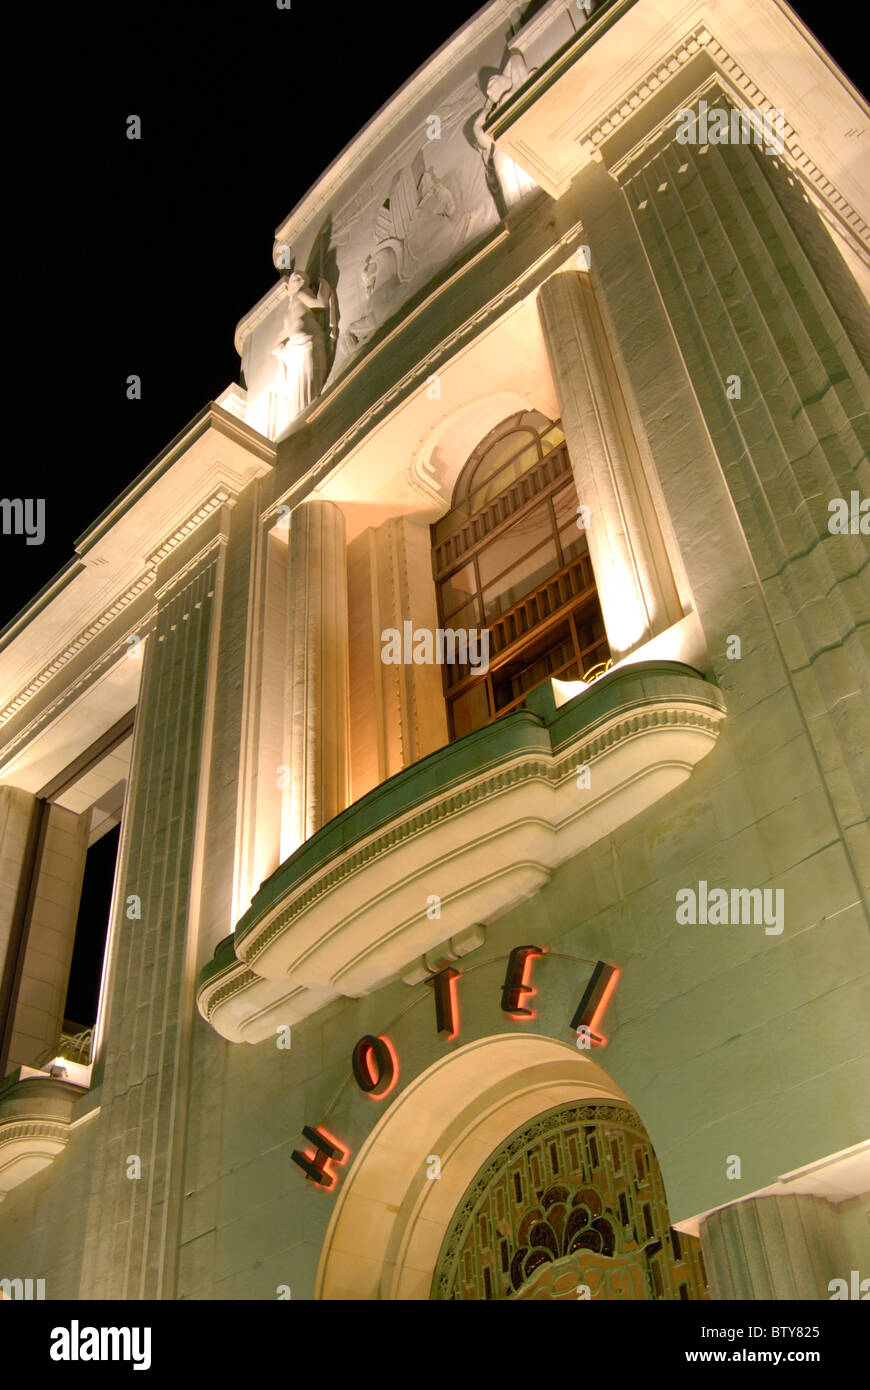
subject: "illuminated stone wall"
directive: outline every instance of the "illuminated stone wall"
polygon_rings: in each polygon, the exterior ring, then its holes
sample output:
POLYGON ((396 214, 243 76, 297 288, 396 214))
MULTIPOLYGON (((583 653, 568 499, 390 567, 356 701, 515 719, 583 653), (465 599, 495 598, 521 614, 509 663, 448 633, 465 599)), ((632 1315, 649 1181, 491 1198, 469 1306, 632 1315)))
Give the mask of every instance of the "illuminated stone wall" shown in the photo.
MULTIPOLYGON (((94 638, 94 670, 121 670, 127 624, 148 638, 140 687, 123 670, 115 698, 138 709, 97 1064, 76 1126, 55 1162, 8 1193, 0 1208, 0 1266, 47 1282, 47 1297, 311 1298, 336 1197, 379 1119, 447 1056, 488 1038, 536 1036, 575 1048, 570 1022, 596 960, 620 966, 595 1062, 641 1117, 660 1162, 672 1222, 693 1223, 741 1198, 761 1201, 780 1178, 866 1140, 870 955, 868 939, 866 540, 827 530, 830 499, 868 490, 864 302, 842 248, 785 163, 751 147, 676 144, 676 111, 696 90, 684 71, 630 127, 602 136, 556 200, 530 189, 501 215, 493 199, 464 241, 453 235, 380 303, 378 321, 344 345, 327 393, 275 448, 266 439, 271 300, 252 311, 241 334, 250 376, 247 426, 212 410, 207 445, 193 437, 117 523, 117 554, 148 533, 150 569, 113 571, 127 598, 94 638), (727 709, 717 742, 684 783, 571 858, 542 870, 536 893, 484 925, 484 943, 459 958, 459 1036, 439 1039, 427 976, 438 950, 413 975, 406 961, 364 998, 327 990, 298 1022, 289 983, 285 1042, 279 1003, 264 1041, 229 1043, 196 1013, 195 982, 285 856, 299 761, 316 781, 331 720, 345 720, 330 749, 348 747, 354 800, 447 739, 433 671, 378 667, 379 628, 433 619, 425 527, 445 511, 463 460, 494 425, 522 407, 556 416, 578 362, 557 364, 558 334, 545 341, 537 310, 550 276, 583 276, 594 299, 642 503, 623 533, 646 534, 662 607, 643 635, 663 639, 693 613, 702 636, 692 659, 723 692, 727 709), (318 635, 293 620, 303 534, 298 507, 309 501, 347 529, 347 689, 321 690, 314 678, 287 752, 294 675, 310 674, 318 635), (678 917, 679 896, 700 886, 782 894, 780 922, 690 925, 678 917), (352 1079, 350 1054, 363 1034, 389 1035, 400 1064, 397 1090, 381 1102, 363 1094, 352 1079), (289 1156, 320 1123, 350 1151, 333 1194, 307 1181, 289 1156), (524 942, 547 948, 533 968, 535 1019, 511 1020, 500 1007, 508 953, 524 942), (126 915, 131 894, 141 899, 142 918, 126 915)), ((26 855, 26 802, 49 778, 36 753, 27 764, 27 710, 9 719, 9 843, 0 870, 16 893, 26 855)), ((373 1171, 362 1171, 338 1288, 377 1278, 365 1253, 396 1212, 373 1171)), ((454 143, 481 96, 479 64, 502 62, 501 9, 493 8, 447 125, 454 143)), ((868 1267, 866 1197, 860 1193, 816 1223, 855 1267, 868 1267)), ((51 669, 54 638, 33 614, 31 644, 50 671, 31 711, 50 723, 50 699, 72 700, 85 658, 51 669)), ((365 311, 357 243, 332 246, 346 282, 338 300, 344 330, 365 311)), ((367 175, 366 229, 413 152, 404 126, 383 174, 367 175)), ((79 576, 69 642, 97 610, 96 580, 79 576)), ((483 160, 469 145, 458 163, 475 188, 464 212, 484 207, 483 160)), ((517 858, 537 872, 548 827, 534 823, 517 858)), ((419 915, 433 911, 439 875, 427 876, 420 834, 419 915)), ((719 1262, 719 1288, 761 1288, 750 1271, 719 1262)), ((659 8, 642 0, 607 31, 653 22, 659 8)), ((550 54, 538 20, 523 51, 534 68, 550 54)), ((459 1202, 465 1185, 445 1163, 443 1191, 459 1202)), ((492 1148, 529 1116, 516 1114, 504 1132, 485 1131, 492 1148)), ((701 1230, 710 1250, 730 1216, 701 1230)), ((818 1270, 801 1296, 826 1296, 818 1270)), ((433 78, 419 109, 448 90, 433 78)), ((332 584, 330 622, 345 621, 332 584)), ((0 922, 9 939, 15 907, 0 922)))

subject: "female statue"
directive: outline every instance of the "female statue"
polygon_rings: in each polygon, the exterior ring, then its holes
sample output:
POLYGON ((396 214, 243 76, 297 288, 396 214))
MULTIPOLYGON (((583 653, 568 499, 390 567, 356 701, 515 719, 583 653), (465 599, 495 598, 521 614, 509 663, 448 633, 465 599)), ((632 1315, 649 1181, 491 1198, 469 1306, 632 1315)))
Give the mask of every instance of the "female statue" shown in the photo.
POLYGON ((484 127, 497 107, 524 83, 531 74, 521 53, 514 52, 509 55, 502 72, 491 76, 486 85, 486 104, 477 114, 472 126, 474 141, 483 159, 487 181, 502 215, 529 192, 537 187, 537 183, 507 155, 498 148, 484 127))
POLYGON ((327 349, 327 331, 315 315, 331 308, 332 289, 327 280, 320 277, 316 295, 309 287, 306 275, 294 270, 284 281, 287 297, 287 303, 279 336, 273 352, 282 368, 284 392, 284 417, 287 424, 307 407, 323 388, 328 370, 327 349))

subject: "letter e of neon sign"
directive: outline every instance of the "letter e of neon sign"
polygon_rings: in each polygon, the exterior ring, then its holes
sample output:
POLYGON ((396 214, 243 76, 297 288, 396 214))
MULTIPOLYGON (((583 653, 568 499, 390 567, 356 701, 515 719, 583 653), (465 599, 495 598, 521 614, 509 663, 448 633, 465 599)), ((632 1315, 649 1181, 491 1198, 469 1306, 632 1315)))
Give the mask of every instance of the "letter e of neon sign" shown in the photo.
POLYGON ((501 1007, 503 1011, 517 1017, 534 1017, 534 1011, 522 1004, 522 998, 526 995, 533 995, 536 991, 528 982, 531 959, 544 953, 542 948, 532 945, 523 945, 511 950, 502 991, 501 1007))

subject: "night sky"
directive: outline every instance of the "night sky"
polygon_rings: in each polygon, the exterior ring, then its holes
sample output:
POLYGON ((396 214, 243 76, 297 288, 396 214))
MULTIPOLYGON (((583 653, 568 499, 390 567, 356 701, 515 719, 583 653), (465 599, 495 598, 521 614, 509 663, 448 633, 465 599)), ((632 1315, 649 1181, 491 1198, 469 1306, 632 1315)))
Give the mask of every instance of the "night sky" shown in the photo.
MULTIPOLYGON (((10 147, 7 175, 19 188, 7 215, 19 239, 18 254, 6 258, 7 292, 22 296, 25 305, 7 320, 6 412, 25 427, 20 445, 6 448, 0 490, 4 496, 46 497, 46 540, 28 547, 23 537, 0 537, 3 625, 72 557, 75 540, 210 399, 239 377, 233 327, 273 283, 272 232, 322 171, 401 84, 479 7, 472 3, 317 4, 293 0, 290 11, 278 10, 274 0, 208 2, 72 7, 60 19, 36 9, 30 22, 44 30, 7 52, 7 64, 21 63, 28 95, 7 127, 10 147), (143 380, 143 400, 126 401, 126 377, 135 371, 143 380), (126 117, 133 112, 143 119, 143 140, 125 139, 126 117)), ((854 31, 852 6, 801 2, 795 8, 860 89, 867 91, 864 43, 854 31)))
POLYGON ((65 1019, 84 1028, 92 1026, 96 1019, 102 963, 108 926, 115 867, 120 836, 120 825, 106 834, 91 847, 87 856, 64 1014, 65 1019))

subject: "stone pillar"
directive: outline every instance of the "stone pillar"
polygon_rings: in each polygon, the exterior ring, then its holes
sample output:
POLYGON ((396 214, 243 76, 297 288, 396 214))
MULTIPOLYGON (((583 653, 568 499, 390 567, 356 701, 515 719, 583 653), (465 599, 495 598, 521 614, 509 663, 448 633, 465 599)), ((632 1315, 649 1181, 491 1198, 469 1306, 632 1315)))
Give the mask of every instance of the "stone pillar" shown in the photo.
POLYGON ((717 1300, 816 1300, 830 1298, 829 1281, 847 1271, 848 1259, 834 1207, 822 1197, 811 1195, 789 1195, 753 1198, 721 1208, 702 1221, 699 1232, 712 1296, 717 1300))
POLYGON ((11 786, 0 786, 0 1079, 5 1074, 18 974, 20 953, 23 948, 27 908, 36 859, 40 815, 37 800, 33 794, 11 786))
POLYGON ((538 298, 539 313, 580 503, 589 508, 588 544, 610 647, 615 660, 677 621, 682 612, 635 436, 589 275, 575 270, 556 274, 542 285, 538 298))
POLYGON ((344 518, 338 506, 325 500, 304 503, 291 514, 288 562, 289 660, 286 693, 288 787, 283 819, 282 859, 349 804, 349 685, 346 546, 344 518))
POLYGON ((350 653, 354 664, 354 699, 350 715, 352 790, 354 800, 392 775, 449 742, 441 666, 434 664, 396 664, 383 662, 384 633, 393 630, 403 639, 406 621, 416 630, 436 631, 438 624, 436 593, 432 575, 430 527, 400 515, 362 533, 348 548, 350 653))
POLYGON ((12 1023, 6 1065, 10 1071, 21 1065, 33 1065, 39 1056, 56 1045, 62 1028, 88 844, 89 813, 80 815, 52 803, 43 815, 43 825, 27 908, 24 935, 21 941, 17 983, 14 993, 12 1023))

